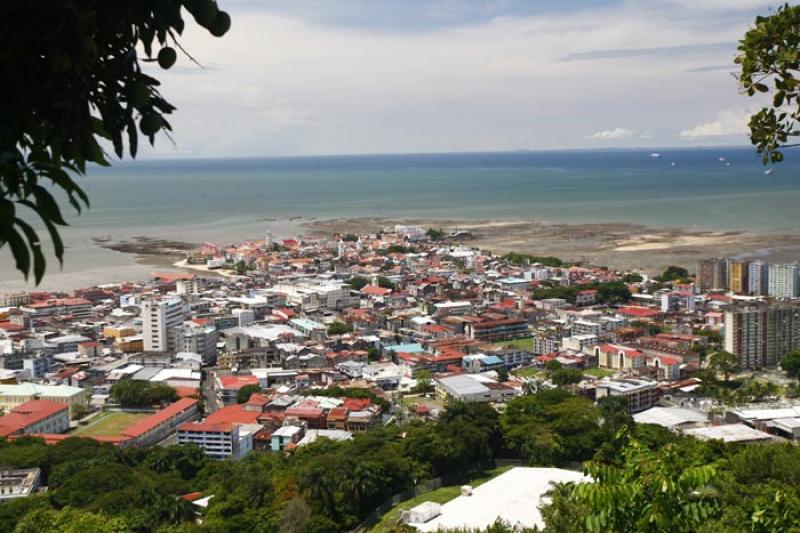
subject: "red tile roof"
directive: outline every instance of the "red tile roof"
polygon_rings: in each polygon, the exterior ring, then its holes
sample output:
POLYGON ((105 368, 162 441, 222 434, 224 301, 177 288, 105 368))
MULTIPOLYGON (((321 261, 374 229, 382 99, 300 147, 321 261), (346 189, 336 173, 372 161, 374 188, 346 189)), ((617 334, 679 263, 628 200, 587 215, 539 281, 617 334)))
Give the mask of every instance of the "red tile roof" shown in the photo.
POLYGON ((258 417, 263 413, 260 411, 254 411, 246 410, 244 404, 237 404, 224 407, 209 415, 206 419, 207 422, 217 423, 240 424, 253 424, 257 422, 258 417))
POLYGON ((253 375, 231 375, 227 376, 219 376, 219 380, 223 388, 227 390, 238 390, 244 386, 253 384, 258 385, 259 382, 257 376, 253 375))
POLYGON ((198 403, 198 399, 186 398, 182 398, 162 409, 152 415, 137 422, 122 432, 122 435, 131 438, 136 438, 154 429, 174 416, 194 407, 198 403))
POLYGON ((0 436, 7 436, 19 432, 23 432, 28 427, 60 412, 69 410, 69 405, 46 400, 31 400, 15 407, 7 414, 0 418, 0 436))

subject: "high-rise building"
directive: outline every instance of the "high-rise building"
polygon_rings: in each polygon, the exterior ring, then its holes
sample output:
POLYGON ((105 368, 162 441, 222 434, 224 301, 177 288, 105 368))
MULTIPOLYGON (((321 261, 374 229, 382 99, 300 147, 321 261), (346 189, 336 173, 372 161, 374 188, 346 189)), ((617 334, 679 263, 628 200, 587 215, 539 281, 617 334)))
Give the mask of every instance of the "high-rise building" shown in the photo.
POLYGON ((696 285, 699 290, 703 292, 713 290, 728 289, 727 260, 722 258, 713 258, 711 259, 705 259, 697 261, 696 274, 696 285))
POLYGON ((769 264, 764 261, 757 260, 750 262, 748 269, 748 288, 747 292, 752 295, 767 295, 769 288, 768 284, 769 276, 769 264))
POLYGON ((756 305, 736 307, 725 312, 725 350, 739 356, 741 367, 751 369, 759 369, 777 365, 782 357, 791 351, 800 347, 800 306, 783 304, 776 305, 756 305))
POLYGON ((800 269, 797 264, 773 264, 769 266, 768 277, 768 295, 775 298, 794 298, 800 296, 800 269))
POLYGON ((748 291, 748 277, 749 271, 747 262, 733 260, 728 263, 728 284, 729 290, 735 293, 744 293, 748 291))
POLYGON ((145 351, 176 352, 180 348, 178 340, 182 331, 183 313, 183 302, 178 299, 171 300, 148 300, 141 303, 141 316, 143 324, 143 335, 144 347, 145 351))

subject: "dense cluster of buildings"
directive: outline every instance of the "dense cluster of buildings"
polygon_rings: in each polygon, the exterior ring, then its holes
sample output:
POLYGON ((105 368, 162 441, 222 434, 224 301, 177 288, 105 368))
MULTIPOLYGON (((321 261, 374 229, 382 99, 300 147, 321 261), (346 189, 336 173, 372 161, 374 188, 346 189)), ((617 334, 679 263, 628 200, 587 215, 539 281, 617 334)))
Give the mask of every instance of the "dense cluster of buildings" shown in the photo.
POLYGON ((187 264, 203 273, 154 273, 150 280, 81 289, 70 294, 41 292, 7 294, 0 297, 0 431, 3 435, 38 434, 53 442, 70 435, 99 413, 120 409, 110 392, 115 385, 128 380, 172 387, 181 399, 170 405, 154 407, 148 415, 105 439, 121 446, 146 446, 167 439, 200 445, 211 458, 240 457, 254 449, 285 452, 321 437, 343 439, 381 424, 437 415, 428 404, 448 399, 497 403, 553 385, 553 369, 580 369, 581 381, 562 384, 587 397, 623 396, 633 412, 643 412, 692 383, 713 335, 723 335, 725 348, 739 356, 743 368, 758 369, 775 365, 785 353, 800 346, 800 309, 792 299, 797 295, 797 267, 718 259, 699 262, 696 279, 662 283, 639 274, 585 266, 550 266, 530 260, 495 255, 488 251, 428 239, 423 228, 400 226, 371 235, 302 236, 294 239, 253 241, 234 246, 205 245, 188 256, 187 264), (417 405, 398 401, 403 394, 426 398, 417 405))

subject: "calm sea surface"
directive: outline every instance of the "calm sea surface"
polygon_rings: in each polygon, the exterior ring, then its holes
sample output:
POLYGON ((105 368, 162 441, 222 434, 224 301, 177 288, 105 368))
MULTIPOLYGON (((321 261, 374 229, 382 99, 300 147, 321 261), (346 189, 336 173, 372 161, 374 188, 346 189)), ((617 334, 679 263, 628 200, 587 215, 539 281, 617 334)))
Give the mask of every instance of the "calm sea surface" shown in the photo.
MULTIPOLYGON (((136 235, 194 241, 232 241, 260 237, 269 226, 278 234, 292 229, 287 220, 293 217, 406 217, 500 219, 530 219, 558 222, 632 222, 658 226, 679 226, 771 232, 800 230, 800 158, 790 156, 768 176, 759 159, 750 148, 683 149, 661 149, 662 158, 651 158, 649 150, 355 156, 122 162, 109 169, 95 169, 83 183, 93 207, 79 217, 71 217, 72 226, 64 231, 69 248, 64 269, 58 273, 54 263, 44 284, 45 288, 118 281, 146 274, 151 268, 132 264, 131 256, 98 248, 91 237, 122 239, 136 235)), ((0 291, 22 287, 6 250, 0 251, 0 291)))

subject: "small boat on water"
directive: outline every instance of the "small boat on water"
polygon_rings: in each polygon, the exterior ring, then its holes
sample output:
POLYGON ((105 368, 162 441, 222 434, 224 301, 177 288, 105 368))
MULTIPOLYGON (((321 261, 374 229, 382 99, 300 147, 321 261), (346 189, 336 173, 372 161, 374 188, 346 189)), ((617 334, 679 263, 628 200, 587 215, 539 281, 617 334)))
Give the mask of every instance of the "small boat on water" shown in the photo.
POLYGON ((657 159, 661 157, 663 155, 659 153, 651 153, 650 156, 652 158, 657 159))
POLYGON ((717 161, 724 162, 727 160, 723 157, 721 156, 717 159, 719 160, 717 161))
POLYGON ((764 171, 765 176, 766 175, 772 175, 774 171, 774 169, 768 169, 764 171))
POLYGON ((674 162, 670 162, 670 166, 676 166, 676 162, 672 161, 674 162))

